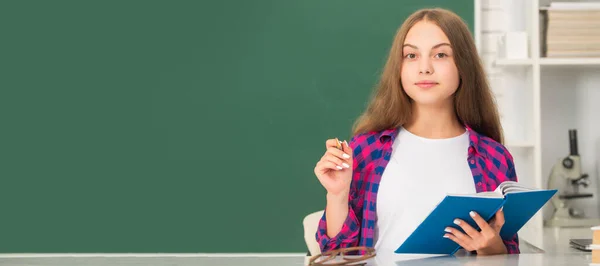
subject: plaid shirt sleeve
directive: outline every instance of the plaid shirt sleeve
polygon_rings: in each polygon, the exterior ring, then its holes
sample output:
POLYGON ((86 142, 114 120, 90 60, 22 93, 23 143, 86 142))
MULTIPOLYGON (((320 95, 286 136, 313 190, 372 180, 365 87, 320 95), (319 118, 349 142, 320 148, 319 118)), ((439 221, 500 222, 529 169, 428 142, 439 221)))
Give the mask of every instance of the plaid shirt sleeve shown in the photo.
POLYGON ((320 246, 322 252, 336 249, 341 248, 353 247, 358 246, 359 238, 360 224, 358 219, 352 207, 350 206, 348 211, 348 215, 345 221, 340 232, 335 236, 331 239, 327 234, 326 213, 325 211, 322 218, 319 222, 318 229, 316 234, 316 238, 320 246))
MULTIPOLYGON (((515 234, 512 239, 503 239, 503 241, 507 249, 507 253, 510 254, 520 254, 518 234, 515 234)), ((516 171, 514 165, 513 159, 511 154, 507 151, 506 154, 508 170, 507 175, 508 180, 513 181, 517 181, 516 171)))
POLYGON ((318 224, 318 229, 316 235, 316 239, 320 246, 322 252, 340 248, 355 247, 359 245, 359 235, 361 227, 362 211, 362 201, 359 197, 355 197, 356 193, 356 181, 360 176, 360 171, 356 171, 361 159, 361 155, 356 148, 357 139, 353 137, 349 143, 354 152, 353 155, 353 179, 349 194, 348 215, 344 223, 340 232, 335 236, 331 238, 327 235, 327 231, 326 210, 318 224))

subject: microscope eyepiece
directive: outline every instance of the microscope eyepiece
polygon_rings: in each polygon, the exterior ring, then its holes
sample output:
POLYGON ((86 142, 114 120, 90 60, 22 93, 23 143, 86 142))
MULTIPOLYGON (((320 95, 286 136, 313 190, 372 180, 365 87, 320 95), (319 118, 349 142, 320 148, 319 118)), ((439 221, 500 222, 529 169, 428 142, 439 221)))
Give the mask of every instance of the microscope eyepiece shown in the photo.
POLYGON ((577 156, 578 154, 577 132, 577 130, 575 129, 570 129, 569 132, 570 153, 570 155, 577 156))

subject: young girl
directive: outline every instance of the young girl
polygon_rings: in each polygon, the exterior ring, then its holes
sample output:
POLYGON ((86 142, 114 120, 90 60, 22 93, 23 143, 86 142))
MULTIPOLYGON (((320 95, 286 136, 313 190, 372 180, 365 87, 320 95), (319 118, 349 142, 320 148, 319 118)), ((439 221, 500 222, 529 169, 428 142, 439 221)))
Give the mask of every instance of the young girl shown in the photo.
MULTIPOLYGON (((325 212, 320 221, 316 238, 323 252, 346 247, 365 246, 393 253, 447 193, 473 193, 493 190, 504 181, 517 179, 512 156, 501 143, 503 137, 496 106, 488 85, 484 71, 468 28, 456 14, 442 9, 424 9, 412 14, 399 29, 394 40, 377 89, 365 113, 356 121, 351 142, 342 144, 342 150, 336 149, 336 141, 331 139, 326 142, 327 150, 314 169, 317 177, 327 191, 327 201, 325 212)), ((467 223, 458 219, 454 221, 456 226, 447 228, 439 234, 457 243, 466 250, 481 255, 519 253, 517 234, 509 239, 503 239, 498 235, 505 220, 501 209, 489 224, 474 211, 469 214, 482 230, 475 230, 467 223)))

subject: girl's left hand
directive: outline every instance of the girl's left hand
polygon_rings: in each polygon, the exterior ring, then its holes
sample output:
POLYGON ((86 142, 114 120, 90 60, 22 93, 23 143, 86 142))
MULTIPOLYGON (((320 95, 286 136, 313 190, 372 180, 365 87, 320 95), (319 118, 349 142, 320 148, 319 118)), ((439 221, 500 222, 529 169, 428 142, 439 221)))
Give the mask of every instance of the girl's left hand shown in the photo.
POLYGON ((479 231, 470 226, 467 222, 459 219, 455 219, 454 223, 461 227, 466 234, 455 228, 447 227, 445 231, 448 232, 443 236, 454 241, 468 251, 476 251, 478 255, 485 255, 506 254, 507 250, 499 234, 504 222, 504 216, 501 208, 489 224, 478 214, 474 212, 470 212, 470 215, 482 231, 479 231))

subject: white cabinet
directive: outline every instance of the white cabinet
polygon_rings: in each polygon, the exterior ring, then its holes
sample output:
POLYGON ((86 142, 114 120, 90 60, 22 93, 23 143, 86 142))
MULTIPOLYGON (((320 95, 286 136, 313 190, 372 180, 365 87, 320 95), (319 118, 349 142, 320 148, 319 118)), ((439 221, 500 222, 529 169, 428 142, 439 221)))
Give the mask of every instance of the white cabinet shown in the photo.
MULTIPOLYGON (((577 129, 583 172, 590 175, 591 186, 580 191, 595 194, 593 198, 578 200, 577 205, 582 207, 588 217, 598 217, 598 181, 600 157, 600 58, 544 58, 540 56, 540 8, 549 4, 548 0, 475 0, 475 38, 500 109, 501 119, 505 134, 505 145, 514 157, 519 181, 529 186, 546 189, 547 178, 554 163, 569 152, 568 129, 577 129), (529 57, 517 59, 500 59, 496 43, 503 34, 510 31, 523 31, 527 33, 527 44, 529 57)), ((519 233, 520 237, 541 248, 543 241, 543 220, 549 216, 551 207, 549 202, 545 209, 537 214, 519 233)))

